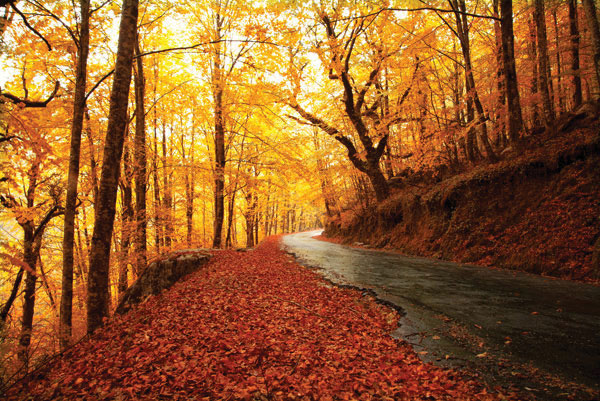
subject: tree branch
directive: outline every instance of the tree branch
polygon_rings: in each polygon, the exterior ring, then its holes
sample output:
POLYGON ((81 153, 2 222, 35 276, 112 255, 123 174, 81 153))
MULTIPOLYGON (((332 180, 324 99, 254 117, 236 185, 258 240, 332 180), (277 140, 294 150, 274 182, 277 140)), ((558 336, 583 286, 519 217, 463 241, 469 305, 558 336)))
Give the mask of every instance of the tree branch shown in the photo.
MULTIPOLYGON (((384 11, 408 12, 429 11, 433 11, 439 13, 454 13, 454 10, 443 9, 430 6, 422 6, 424 7, 406 8, 401 8, 391 7, 383 8, 377 11, 355 17, 350 17, 342 18, 332 21, 334 22, 354 19, 361 18, 366 18, 378 15, 384 11)), ((458 13, 468 16, 476 18, 490 19, 492 20, 501 21, 501 18, 495 16, 478 14, 460 11, 458 13)))
MULTIPOLYGON (((309 124, 319 128, 345 146, 348 152, 348 157, 355 167, 362 172, 366 172, 367 167, 365 161, 360 158, 357 149, 349 138, 341 134, 337 128, 333 127, 318 117, 308 112, 296 103, 288 103, 288 106, 296 110, 309 124)), ((296 121, 301 122, 299 119, 292 117, 296 121)))
POLYGON ((47 46, 49 51, 52 51, 52 48, 48 41, 34 28, 31 26, 27 20, 26 16, 18 9, 12 1, 7 2, 10 6, 22 19, 27 28, 31 30, 34 34, 43 40, 47 46))
MULTIPOLYGON (((48 98, 44 101, 33 101, 25 99, 22 99, 12 94, 5 92, 4 93, 0 92, 0 98, 3 97, 9 100, 15 104, 23 104, 27 107, 36 108, 41 108, 46 107, 49 102, 55 97, 60 87, 60 82, 56 80, 55 86, 53 91, 48 98)), ((0 100, 0 104, 5 102, 1 98, 0 100)))
POLYGON ((34 240, 41 233, 45 230, 45 226, 49 223, 51 219, 60 215, 64 213, 64 208, 59 205, 54 205, 46 214, 40 222, 35 229, 33 236, 34 240))

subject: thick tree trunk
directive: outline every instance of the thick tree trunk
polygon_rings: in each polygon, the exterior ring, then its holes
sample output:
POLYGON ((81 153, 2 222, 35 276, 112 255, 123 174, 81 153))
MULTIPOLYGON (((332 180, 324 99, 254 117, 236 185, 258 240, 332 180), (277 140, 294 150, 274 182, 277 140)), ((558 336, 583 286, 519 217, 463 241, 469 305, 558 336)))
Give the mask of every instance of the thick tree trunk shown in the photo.
POLYGON ((104 319, 109 315, 109 280, 110 246, 113 229, 116 207, 116 199, 124 137, 128 119, 127 112, 127 106, 137 25, 138 7, 138 0, 124 0, 120 25, 116 66, 110 100, 108 122, 98 200, 95 216, 94 232, 92 237, 88 281, 87 314, 87 330, 90 334, 104 323, 104 319))
POLYGON ((215 163, 214 168, 214 210, 213 233, 213 248, 221 248, 222 244, 222 233, 224 218, 224 202, 225 168, 226 164, 225 153, 225 128, 224 105, 224 79, 222 45, 219 41, 222 39, 222 29, 224 18, 217 12, 214 17, 214 39, 219 42, 215 44, 212 67, 212 75, 211 79, 214 111, 214 126, 215 130, 214 139, 215 163))
POLYGON ((145 110, 145 81, 143 65, 138 37, 136 42, 135 53, 137 57, 136 64, 136 73, 134 78, 136 106, 135 113, 136 122, 135 127, 134 154, 135 198, 135 212, 136 228, 134 236, 135 262, 133 266, 135 277, 144 269, 147 263, 147 221, 146 208, 147 170, 145 110))
MULTIPOLYGON (((585 11, 588 27, 590 31, 592 42, 592 51, 597 87, 600 92, 600 25, 597 14, 596 6, 593 0, 582 0, 585 11)), ((596 93, 596 96, 600 96, 600 93, 596 93)))
POLYGON ((512 8, 512 0, 500 0, 501 15, 502 49, 506 94, 507 98, 507 106, 508 130, 509 138, 513 144, 519 141, 521 132, 523 128, 523 122, 517 80, 516 67, 514 53, 513 13, 512 8))
POLYGON ((378 202, 381 202, 386 199, 389 195, 389 185, 379 165, 379 160, 375 160, 367 162, 368 166, 365 173, 366 173, 375 192, 375 195, 378 202))
POLYGON ((59 339, 60 349, 65 350, 71 341, 72 331, 72 317, 74 246, 75 220, 78 186, 81 140, 86 100, 87 62, 89 50, 89 32, 90 0, 80 0, 81 22, 76 72, 73 114, 73 119, 71 129, 71 137, 69 166, 65 207, 63 249, 62 288, 60 306, 60 320, 59 339))
POLYGON ((19 339, 19 349, 18 353, 19 359, 27 369, 29 361, 29 356, 28 349, 31 343, 31 338, 35 305, 35 293, 37 278, 36 267, 41 245, 41 235, 35 235, 35 227, 31 222, 23 226, 24 232, 24 237, 23 260, 27 263, 31 270, 27 272, 25 282, 21 328, 19 339))
MULTIPOLYGON (((499 125, 498 130, 497 144, 503 149, 506 145, 505 123, 499 118, 503 115, 502 110, 506 109, 506 98, 503 67, 502 50, 502 38, 500 22, 498 20, 494 20, 494 29, 496 48, 496 83, 498 96, 495 117, 496 123, 499 125)), ((493 8, 494 16, 498 18, 500 17, 499 6, 499 0, 493 0, 493 8)))
POLYGON ((571 57, 571 67, 573 91, 572 96, 572 108, 573 110, 579 107, 582 102, 582 90, 580 70, 580 61, 579 50, 580 36, 578 26, 578 17, 576 0, 568 0, 569 14, 569 28, 571 45, 570 49, 571 57))
POLYGON ((542 98, 542 103, 546 125, 551 124, 554 119, 554 112, 549 87, 550 83, 549 70, 549 62, 546 25, 545 20, 545 15, 544 0, 534 0, 535 6, 534 16, 536 24, 536 33, 538 49, 538 60, 539 88, 542 98))

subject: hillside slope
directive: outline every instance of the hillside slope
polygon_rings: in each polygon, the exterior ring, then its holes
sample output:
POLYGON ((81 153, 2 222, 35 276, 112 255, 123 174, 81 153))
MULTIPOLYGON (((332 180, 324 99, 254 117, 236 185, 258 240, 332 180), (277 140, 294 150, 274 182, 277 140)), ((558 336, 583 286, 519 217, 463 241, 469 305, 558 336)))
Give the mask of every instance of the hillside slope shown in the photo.
POLYGON ((499 163, 482 165, 441 180, 435 180, 424 175, 407 177, 398 182, 392 196, 382 204, 368 210, 354 209, 329 220, 324 235, 348 242, 360 241, 376 247, 392 248, 408 254, 521 270, 539 274, 586 281, 594 281, 600 278, 598 266, 598 246, 600 231, 600 131, 597 103, 575 115, 564 116, 558 125, 558 133, 546 133, 529 137, 522 150, 509 152, 499 163))

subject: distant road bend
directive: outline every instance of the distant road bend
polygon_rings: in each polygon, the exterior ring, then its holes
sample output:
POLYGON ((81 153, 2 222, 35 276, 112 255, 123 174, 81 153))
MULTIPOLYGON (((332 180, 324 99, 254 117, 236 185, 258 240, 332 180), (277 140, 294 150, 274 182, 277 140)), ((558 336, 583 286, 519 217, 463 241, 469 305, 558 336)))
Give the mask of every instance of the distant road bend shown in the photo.
POLYGON ((563 399, 568 394, 577 394, 577 399, 598 399, 600 378, 600 287, 534 276, 528 274, 477 267, 423 258, 407 257, 392 253, 352 248, 314 239, 321 231, 287 235, 283 241, 285 249, 296 256, 299 262, 310 267, 318 268, 327 279, 339 284, 349 284, 374 290, 380 298, 401 307, 406 313, 396 334, 411 343, 424 359, 479 372, 490 385, 514 386, 538 399, 563 399))

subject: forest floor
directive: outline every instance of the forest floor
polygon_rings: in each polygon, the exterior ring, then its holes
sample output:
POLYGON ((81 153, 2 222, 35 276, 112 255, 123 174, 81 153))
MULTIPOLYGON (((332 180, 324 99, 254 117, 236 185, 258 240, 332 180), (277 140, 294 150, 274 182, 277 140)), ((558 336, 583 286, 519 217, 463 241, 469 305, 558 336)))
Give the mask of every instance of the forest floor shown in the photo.
POLYGON ((116 317, 90 339, 78 344, 53 363, 14 386, 5 396, 9 399, 87 399, 183 399, 310 400, 314 399, 467 400, 517 399, 516 395, 495 393, 461 373, 422 362, 408 344, 389 335, 396 328, 400 315, 392 309, 378 303, 366 292, 332 286, 316 273, 299 265, 279 247, 280 238, 272 237, 250 252, 215 251, 213 258, 207 265, 161 294, 150 298, 122 317, 116 317))

